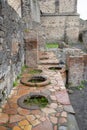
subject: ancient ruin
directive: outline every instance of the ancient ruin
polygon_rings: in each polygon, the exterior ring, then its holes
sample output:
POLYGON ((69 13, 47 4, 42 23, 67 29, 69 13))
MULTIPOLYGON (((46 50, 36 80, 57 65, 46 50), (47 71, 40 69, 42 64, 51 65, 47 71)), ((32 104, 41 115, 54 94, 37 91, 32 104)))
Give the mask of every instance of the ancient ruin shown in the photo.
MULTIPOLYGON (((68 120, 71 122, 69 115, 74 113, 74 111, 70 103, 65 86, 66 82, 70 87, 77 87, 82 81, 87 80, 87 21, 81 20, 77 11, 77 0, 49 0, 32 0, 0 0, 0 106, 4 106, 0 110, 2 113, 0 116, 0 124, 5 124, 8 122, 7 128, 10 128, 14 130, 20 129, 27 130, 27 129, 31 130, 57 130, 59 127, 59 130, 66 130, 68 127, 70 130, 70 125, 64 125, 64 123, 67 124, 68 120), (43 109, 37 114, 32 111, 30 115, 28 110, 24 110, 19 107, 17 103, 18 98, 26 94, 28 94, 32 91, 42 93, 50 97, 51 101, 50 105, 43 109), (42 77, 46 76, 49 81, 45 84, 44 88, 36 87, 34 83, 32 83, 33 88, 30 88, 28 81, 32 74, 32 77, 42 77), (46 43, 50 44, 53 43, 58 43, 59 47, 55 50, 50 50, 52 51, 47 52, 46 43), (26 83, 25 85, 20 84, 15 90, 13 87, 17 83, 17 79, 19 83, 22 79, 26 83), (28 114, 27 119, 24 126, 20 125, 23 122, 21 122, 26 114, 28 114), (12 103, 12 100, 14 105, 10 104, 11 108, 12 115, 7 111, 9 102, 12 103), (48 128, 46 128, 44 123, 42 126, 41 122, 46 122, 48 118, 47 124, 48 128), (37 75, 34 70, 41 70, 41 72, 37 75), (34 69, 32 73, 30 74, 28 69, 34 69), (10 125, 16 122, 19 124, 16 126, 14 125, 10 125), (24 111, 24 115, 19 113, 24 111), (81 47, 77 48, 80 43, 81 47), (16 109, 17 107, 17 112, 12 109, 16 109), (70 109, 68 111, 67 104, 70 109), (11 102, 10 97, 13 97, 11 102), (26 90, 26 84, 28 85, 26 90), (55 125, 59 123, 59 126, 55 125), (15 98, 15 93, 17 94, 15 98), (6 103, 7 98, 7 105, 6 103), (11 116, 14 115, 15 117, 11 116)), ((73 130, 79 130, 78 126, 73 115, 71 115, 74 121, 73 130)), ((4 126, 0 126, 1 130, 4 126)))

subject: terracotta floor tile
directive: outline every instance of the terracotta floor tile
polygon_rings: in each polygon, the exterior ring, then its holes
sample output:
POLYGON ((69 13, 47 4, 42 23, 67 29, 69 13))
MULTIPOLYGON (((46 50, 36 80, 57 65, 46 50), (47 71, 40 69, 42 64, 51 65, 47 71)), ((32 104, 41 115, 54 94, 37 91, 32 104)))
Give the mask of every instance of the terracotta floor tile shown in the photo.
POLYGON ((31 121, 35 120, 35 116, 33 115, 28 115, 26 116, 27 120, 31 122, 31 121))
POLYGON ((32 129, 33 130, 53 130, 53 127, 49 120, 47 120, 45 121, 32 129))
POLYGON ((26 115, 30 114, 30 111, 26 109, 23 109, 19 107, 18 108, 17 110, 20 115, 26 115))
POLYGON ((37 119, 34 120, 29 122, 34 126, 36 126, 40 124, 40 121, 37 119))
POLYGON ((3 126, 0 126, 0 130, 7 130, 7 128, 3 126))
POLYGON ((55 125, 54 128, 54 130, 58 130, 57 125, 55 125))
POLYGON ((8 127, 12 129, 13 127, 17 125, 17 123, 8 123, 7 126, 8 127))
POLYGON ((8 115, 9 114, 0 113, 0 124, 5 123, 7 123, 9 118, 8 115))
POLYGON ((18 107, 17 103, 10 102, 10 107, 15 109, 19 108, 18 107))
POLYGON ((17 95, 20 95, 21 96, 29 93, 30 91, 31 90, 23 89, 19 89, 17 95))
POLYGON ((17 114, 17 110, 15 109, 9 108, 11 109, 7 109, 3 110, 3 112, 10 115, 14 115, 17 114))
POLYGON ((17 101, 20 96, 13 95, 12 97, 7 100, 10 102, 17 103, 17 101))
POLYGON ((24 130, 32 130, 32 125, 28 125, 26 126, 25 126, 24 130))
POLYGON ((12 130, 21 130, 21 128, 17 126, 14 126, 12 130))
POLYGON ((51 115, 50 119, 53 124, 57 124, 58 123, 57 119, 58 120, 56 117, 52 117, 51 115))
POLYGON ((66 90, 61 90, 63 91, 60 91, 56 93, 57 101, 62 104, 67 105, 71 104, 70 103, 70 101, 67 93, 66 90))
POLYGON ((41 111, 39 110, 32 110, 31 112, 32 114, 37 115, 37 114, 40 115, 41 113, 41 111))
POLYGON ((29 125, 29 122, 27 120, 23 120, 18 123, 18 124, 20 127, 23 126, 29 125))
POLYGON ((20 121, 24 119, 25 117, 18 115, 11 115, 10 118, 10 123, 12 123, 20 121))

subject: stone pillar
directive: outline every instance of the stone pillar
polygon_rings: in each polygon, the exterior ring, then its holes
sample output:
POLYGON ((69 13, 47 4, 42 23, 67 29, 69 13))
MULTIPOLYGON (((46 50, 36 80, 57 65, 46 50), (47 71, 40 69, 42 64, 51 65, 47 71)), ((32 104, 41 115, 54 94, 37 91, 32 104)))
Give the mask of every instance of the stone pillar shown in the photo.
POLYGON ((35 30, 30 30, 30 32, 26 34, 25 41, 25 64, 30 67, 37 67, 38 57, 38 45, 37 36, 37 32, 33 31, 35 30))
POLYGON ((87 54, 83 55, 84 59, 84 80, 87 80, 87 54))
POLYGON ((77 56, 79 57, 73 56, 69 56, 67 61, 68 69, 68 83, 70 87, 74 87, 78 86, 81 82, 82 81, 83 81, 84 66, 84 60, 83 56, 77 56))
POLYGON ((31 15, 32 21, 34 21, 38 23, 40 23, 40 10, 38 0, 30 0, 31 10, 31 15))
POLYGON ((22 2, 22 17, 25 24, 25 30, 27 28, 28 29, 32 29, 32 22, 31 13, 30 0, 21 0, 22 2))

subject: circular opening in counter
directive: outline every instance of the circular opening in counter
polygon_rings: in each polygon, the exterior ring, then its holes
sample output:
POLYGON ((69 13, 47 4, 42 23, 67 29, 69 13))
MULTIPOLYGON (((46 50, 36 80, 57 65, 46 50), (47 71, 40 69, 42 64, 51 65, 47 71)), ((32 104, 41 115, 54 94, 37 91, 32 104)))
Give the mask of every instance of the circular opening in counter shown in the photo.
POLYGON ((17 102, 20 107, 27 109, 33 110, 43 108, 47 106, 47 104, 51 103, 50 102, 48 98, 44 95, 35 93, 33 94, 34 93, 30 94, 32 93, 25 95, 19 98, 17 102))

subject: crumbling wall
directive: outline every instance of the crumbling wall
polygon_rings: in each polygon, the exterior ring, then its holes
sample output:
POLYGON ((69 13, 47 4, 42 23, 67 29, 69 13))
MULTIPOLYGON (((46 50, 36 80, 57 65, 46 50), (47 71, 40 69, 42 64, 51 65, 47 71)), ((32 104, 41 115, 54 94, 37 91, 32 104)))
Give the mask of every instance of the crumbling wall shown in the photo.
POLYGON ((79 15, 77 13, 77 0, 51 0, 49 3, 49 0, 39 0, 40 7, 41 13, 41 23, 45 28, 46 35, 47 41, 48 42, 57 42, 61 40, 66 42, 69 43, 76 43, 78 41, 79 31, 79 15))
POLYGON ((68 81, 69 87, 75 87, 81 84, 81 83, 84 79, 83 75, 84 73, 84 61, 83 56, 69 56, 67 61, 68 69, 68 81))
POLYGON ((56 15, 45 15, 41 17, 41 22, 42 24, 45 28, 47 42, 58 42, 60 40, 67 42, 73 43, 78 41, 79 27, 79 19, 78 15, 75 16, 71 15, 73 16, 60 15, 62 16, 58 15, 54 16, 56 15))
POLYGON ((20 18, 16 11, 10 6, 8 4, 6 1, 4 1, 0 3, 0 10, 1 14, 0 19, 0 103, 4 98, 4 97, 8 95, 9 94, 12 87, 13 87, 13 83, 15 80, 17 76, 21 71, 21 67, 23 66, 24 62, 24 49, 22 27, 22 23, 20 18))
POLYGON ((87 20, 80 19, 80 23, 79 27, 80 31, 81 32, 85 30, 87 30, 87 20))

